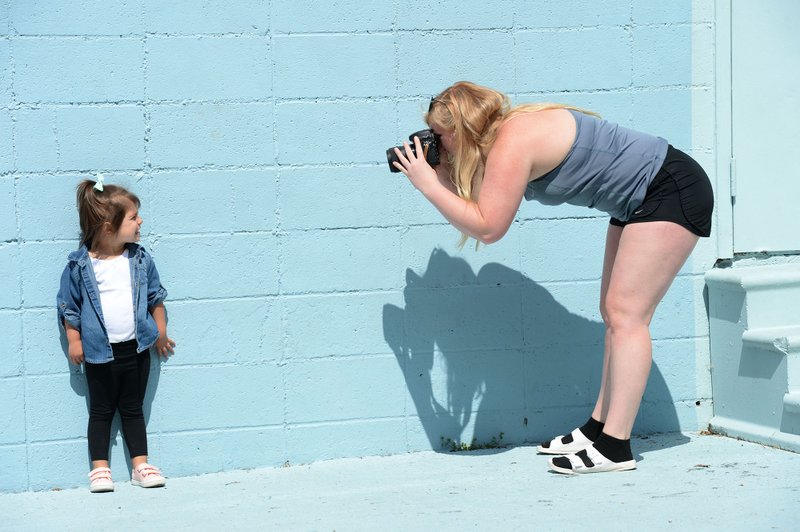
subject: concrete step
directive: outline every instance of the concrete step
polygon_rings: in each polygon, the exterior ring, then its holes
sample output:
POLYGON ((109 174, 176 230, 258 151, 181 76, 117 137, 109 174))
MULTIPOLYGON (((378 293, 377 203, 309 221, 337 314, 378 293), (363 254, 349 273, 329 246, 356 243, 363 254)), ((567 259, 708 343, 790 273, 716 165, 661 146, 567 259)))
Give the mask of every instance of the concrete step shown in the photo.
POLYGON ((792 263, 753 267, 715 269, 708 272, 705 278, 710 291, 715 290, 721 298, 720 303, 725 304, 724 315, 729 317, 737 311, 747 310, 744 323, 748 329, 767 328, 785 326, 794 326, 800 324, 800 263, 792 263))
POLYGON ((708 286, 714 416, 711 423, 712 430, 725 434, 800 452, 800 263, 747 268, 733 268, 710 271, 706 276, 708 286))

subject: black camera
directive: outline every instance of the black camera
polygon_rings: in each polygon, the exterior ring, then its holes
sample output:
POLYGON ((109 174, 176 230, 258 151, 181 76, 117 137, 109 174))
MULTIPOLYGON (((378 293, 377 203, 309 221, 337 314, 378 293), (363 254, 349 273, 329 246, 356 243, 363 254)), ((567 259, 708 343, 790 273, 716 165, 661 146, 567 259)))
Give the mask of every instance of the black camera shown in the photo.
MULTIPOLYGON (((431 129, 425 129, 411 134, 409 137, 411 151, 416 155, 416 148, 414 142, 414 136, 419 138, 426 162, 432 166, 438 165, 440 161, 439 146, 439 136, 434 133, 431 129)), ((395 148, 389 148, 386 153, 389 168, 391 172, 401 172, 393 163, 399 159, 394 151, 395 148)), ((403 153, 405 153, 403 146, 396 147, 403 153)))

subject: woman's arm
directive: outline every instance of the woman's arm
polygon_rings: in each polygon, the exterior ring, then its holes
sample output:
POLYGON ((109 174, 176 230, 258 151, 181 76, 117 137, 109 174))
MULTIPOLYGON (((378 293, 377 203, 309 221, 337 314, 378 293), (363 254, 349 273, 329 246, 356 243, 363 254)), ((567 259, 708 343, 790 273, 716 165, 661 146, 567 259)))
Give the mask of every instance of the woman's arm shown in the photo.
MULTIPOLYGON (((520 204, 529 179, 531 166, 529 154, 532 150, 525 145, 529 138, 524 132, 520 135, 520 121, 513 120, 502 127, 497 139, 489 154, 477 201, 464 200, 438 178, 437 173, 423 158, 416 157, 407 146, 404 154, 397 149, 399 161, 396 165, 454 227, 483 243, 492 243, 504 236, 513 221, 520 204)), ((416 153, 423 153, 419 141, 415 139, 416 153)))

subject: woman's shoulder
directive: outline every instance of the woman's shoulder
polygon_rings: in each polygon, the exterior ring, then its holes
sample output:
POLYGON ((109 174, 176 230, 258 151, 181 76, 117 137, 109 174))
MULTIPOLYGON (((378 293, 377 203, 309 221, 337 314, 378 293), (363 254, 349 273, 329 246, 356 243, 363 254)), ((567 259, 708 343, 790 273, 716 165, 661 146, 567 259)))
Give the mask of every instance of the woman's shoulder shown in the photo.
POLYGON ((515 114, 500 127, 495 145, 498 153, 524 159, 531 169, 531 179, 535 179, 560 163, 571 148, 575 139, 577 128, 575 119, 567 108, 555 108, 515 114))

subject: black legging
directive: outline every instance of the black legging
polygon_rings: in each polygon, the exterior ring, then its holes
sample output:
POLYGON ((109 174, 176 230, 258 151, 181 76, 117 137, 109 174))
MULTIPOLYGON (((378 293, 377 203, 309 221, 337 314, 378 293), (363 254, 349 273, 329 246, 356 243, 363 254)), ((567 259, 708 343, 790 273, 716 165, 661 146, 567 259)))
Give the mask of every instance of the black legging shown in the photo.
POLYGON ((149 349, 141 353, 136 353, 136 340, 111 345, 115 359, 111 362, 102 364, 85 363, 90 402, 90 413, 87 434, 91 461, 108 460, 112 420, 118 408, 122 423, 123 436, 131 457, 147 455, 147 439, 145 422, 142 408, 150 370, 150 362, 149 349))

